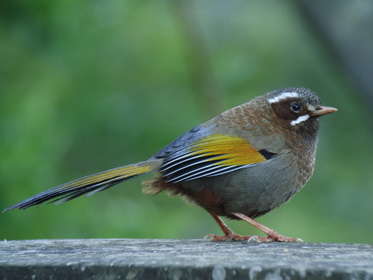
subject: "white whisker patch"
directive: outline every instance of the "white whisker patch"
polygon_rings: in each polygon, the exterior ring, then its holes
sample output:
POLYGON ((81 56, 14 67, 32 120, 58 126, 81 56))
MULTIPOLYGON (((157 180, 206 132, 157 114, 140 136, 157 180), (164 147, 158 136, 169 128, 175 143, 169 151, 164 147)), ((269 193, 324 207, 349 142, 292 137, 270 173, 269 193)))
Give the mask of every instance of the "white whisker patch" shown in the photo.
POLYGON ((305 121, 311 117, 307 114, 299 117, 295 120, 291 121, 291 125, 294 126, 300 123, 305 121))
POLYGON ((269 99, 268 100, 269 103, 276 103, 282 100, 288 99, 291 98, 299 98, 299 94, 296 92, 284 92, 279 95, 269 99))

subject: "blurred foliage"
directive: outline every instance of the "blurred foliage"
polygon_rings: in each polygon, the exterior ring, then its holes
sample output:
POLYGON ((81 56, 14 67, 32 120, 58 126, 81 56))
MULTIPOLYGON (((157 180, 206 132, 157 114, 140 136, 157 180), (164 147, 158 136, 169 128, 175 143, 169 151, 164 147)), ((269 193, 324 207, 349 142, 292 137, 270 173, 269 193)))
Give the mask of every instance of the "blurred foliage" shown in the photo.
MULTIPOLYGON (((71 1, 67 0, 41 1, 0 1, 0 208, 4 208, 46 189, 84 175, 146 159, 185 131, 223 111, 276 88, 291 86, 309 87, 317 92, 325 104, 339 108, 338 113, 322 118, 316 173, 307 186, 289 203, 258 220, 284 234, 318 242, 372 242, 373 184, 372 165, 372 110, 317 36, 311 32, 292 1, 211 1, 149 1, 121 0, 71 1)), ((137 178, 88 198, 83 197, 62 205, 11 211, 0 215, 0 239, 67 238, 200 238, 209 233, 220 233, 218 227, 205 211, 196 207, 184 205, 181 199, 163 194, 153 197, 141 195, 141 181, 145 178, 137 178)), ((260 234, 245 222, 227 222, 239 233, 260 234)))

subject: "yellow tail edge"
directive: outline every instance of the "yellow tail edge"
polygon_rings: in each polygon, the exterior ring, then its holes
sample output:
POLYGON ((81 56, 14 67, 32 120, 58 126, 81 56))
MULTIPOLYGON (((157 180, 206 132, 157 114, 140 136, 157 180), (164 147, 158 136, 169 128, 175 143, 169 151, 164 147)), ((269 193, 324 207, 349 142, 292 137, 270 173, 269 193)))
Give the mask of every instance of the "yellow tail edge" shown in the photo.
POLYGON ((157 161, 147 161, 115 168, 89 175, 66 183, 33 196, 21 202, 4 209, 3 212, 18 208, 19 209, 26 209, 32 206, 51 203, 60 204, 85 194, 89 196, 93 194, 109 188, 121 182, 137 176, 145 174, 154 171, 159 165, 157 161))

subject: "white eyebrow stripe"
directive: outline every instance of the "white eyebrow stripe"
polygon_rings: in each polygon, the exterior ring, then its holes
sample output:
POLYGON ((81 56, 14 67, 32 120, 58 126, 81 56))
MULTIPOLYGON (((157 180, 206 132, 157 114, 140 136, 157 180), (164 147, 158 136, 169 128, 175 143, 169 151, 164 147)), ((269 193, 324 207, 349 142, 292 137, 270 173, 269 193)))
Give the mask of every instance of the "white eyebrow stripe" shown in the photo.
POLYGON ((299 98, 299 94, 296 92, 284 92, 278 96, 268 99, 268 102, 271 103, 276 103, 282 100, 284 100, 290 98, 299 98))
POLYGON ((295 120, 291 121, 291 125, 294 126, 300 123, 305 121, 311 117, 307 114, 299 117, 295 120))

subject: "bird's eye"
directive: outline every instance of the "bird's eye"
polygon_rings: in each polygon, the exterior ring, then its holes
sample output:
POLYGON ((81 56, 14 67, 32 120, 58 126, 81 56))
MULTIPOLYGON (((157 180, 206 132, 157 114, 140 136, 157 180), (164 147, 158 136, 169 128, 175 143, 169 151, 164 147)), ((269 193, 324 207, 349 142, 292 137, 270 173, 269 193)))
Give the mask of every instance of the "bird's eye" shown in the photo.
POLYGON ((301 111, 302 110, 302 106, 298 103, 294 102, 290 105, 292 106, 290 107, 293 112, 297 113, 301 111))

